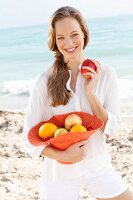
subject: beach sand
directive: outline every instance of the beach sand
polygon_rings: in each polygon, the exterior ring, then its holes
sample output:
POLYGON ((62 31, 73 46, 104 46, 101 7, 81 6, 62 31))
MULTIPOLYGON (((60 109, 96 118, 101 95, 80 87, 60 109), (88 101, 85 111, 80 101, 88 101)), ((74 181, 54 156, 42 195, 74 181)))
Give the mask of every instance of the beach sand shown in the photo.
MULTIPOLYGON (((38 187, 40 175, 41 165, 41 161, 35 164, 29 156, 23 146, 22 132, 23 128, 23 123, 25 114, 23 113, 1 111, 0 114, 0 194, 2 200, 7 200, 11 199, 16 200, 39 200, 38 187)), ((118 172, 129 185, 129 186, 133 192, 133 131, 133 118, 129 117, 123 117, 118 133, 116 137, 107 141, 107 146, 109 151, 112 155, 112 162, 115 168, 118 172)), ((92 198, 88 196, 87 191, 81 188, 81 200, 92 200, 92 198)))

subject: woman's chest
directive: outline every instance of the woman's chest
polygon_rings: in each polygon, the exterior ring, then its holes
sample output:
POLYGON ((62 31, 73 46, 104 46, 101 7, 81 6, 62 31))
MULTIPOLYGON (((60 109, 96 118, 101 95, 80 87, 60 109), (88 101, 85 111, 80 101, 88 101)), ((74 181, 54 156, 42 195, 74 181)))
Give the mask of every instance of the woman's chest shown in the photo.
MULTIPOLYGON (((64 114, 70 112, 81 112, 79 111, 90 113, 88 114, 92 114, 92 111, 88 100, 86 94, 84 90, 84 88, 82 88, 79 92, 79 94, 77 94, 73 93, 69 101, 66 105, 60 105, 55 107, 51 107, 51 115, 64 114)), ((100 101, 103 106, 104 103, 104 93, 100 92, 101 91, 96 91, 96 94, 100 101)))

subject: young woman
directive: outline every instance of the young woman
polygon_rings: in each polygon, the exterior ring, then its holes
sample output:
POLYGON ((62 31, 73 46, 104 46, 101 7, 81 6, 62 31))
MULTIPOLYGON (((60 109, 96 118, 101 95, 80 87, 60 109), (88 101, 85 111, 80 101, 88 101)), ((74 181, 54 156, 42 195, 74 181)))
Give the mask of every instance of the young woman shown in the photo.
POLYGON ((87 66, 90 72, 86 73, 91 76, 91 80, 88 80, 83 77, 80 72, 79 67, 86 58, 84 50, 88 43, 89 39, 89 35, 87 26, 80 12, 74 8, 66 6, 58 9, 53 15, 50 22, 49 31, 49 49, 54 52, 55 58, 53 65, 49 70, 41 74, 37 79, 31 96, 25 121, 24 132, 24 138, 25 144, 30 155, 36 159, 40 157, 40 155, 44 156, 40 191, 41 199, 45 200, 45 194, 47 200, 79 200, 79 190, 81 186, 86 187, 91 195, 98 200, 133 200, 133 197, 127 186, 115 171, 112 166, 110 157, 106 149, 105 138, 106 136, 111 137, 114 135, 117 124, 119 120, 119 108, 117 84, 117 80, 115 71, 109 67, 101 66, 98 61, 92 60, 98 69, 95 71, 87 66), (31 127, 42 121, 49 120, 53 115, 67 113, 73 111, 83 111, 94 115, 104 121, 104 128, 93 135, 87 141, 83 141, 70 146, 67 150, 63 151, 58 150, 50 146, 46 146, 42 145, 38 147, 31 145, 28 140, 27 135, 31 127), (61 160, 65 162, 74 162, 74 164, 70 164, 68 165, 60 163, 56 160, 61 160))

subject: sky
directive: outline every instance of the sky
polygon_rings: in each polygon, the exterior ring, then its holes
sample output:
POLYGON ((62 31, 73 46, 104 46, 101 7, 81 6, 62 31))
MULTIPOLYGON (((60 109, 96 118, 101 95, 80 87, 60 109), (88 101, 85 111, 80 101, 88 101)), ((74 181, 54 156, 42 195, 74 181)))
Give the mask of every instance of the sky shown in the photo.
POLYGON ((72 6, 80 10, 85 18, 87 19, 92 18, 109 16, 118 15, 122 15, 133 14, 133 0, 0 0, 0 29, 3 28, 20 26, 24 26, 36 24, 41 24, 48 23, 50 18, 50 17, 57 8, 68 5, 68 6, 72 6))

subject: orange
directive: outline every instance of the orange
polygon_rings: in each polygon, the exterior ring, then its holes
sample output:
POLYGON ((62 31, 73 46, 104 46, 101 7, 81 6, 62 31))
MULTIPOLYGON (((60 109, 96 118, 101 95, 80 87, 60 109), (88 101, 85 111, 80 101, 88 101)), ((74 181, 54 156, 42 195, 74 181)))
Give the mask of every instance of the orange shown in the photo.
POLYGON ((39 135, 42 139, 49 138, 53 137, 55 132, 58 128, 55 124, 51 123, 46 123, 42 125, 39 129, 39 135))
POLYGON ((87 132, 87 129, 83 126, 79 124, 77 124, 73 126, 70 130, 70 132, 87 132))

